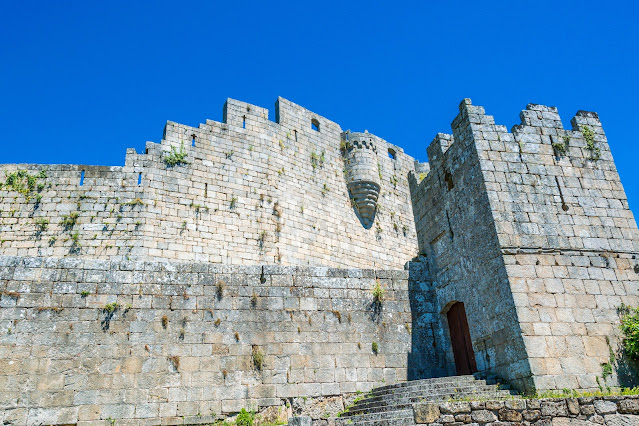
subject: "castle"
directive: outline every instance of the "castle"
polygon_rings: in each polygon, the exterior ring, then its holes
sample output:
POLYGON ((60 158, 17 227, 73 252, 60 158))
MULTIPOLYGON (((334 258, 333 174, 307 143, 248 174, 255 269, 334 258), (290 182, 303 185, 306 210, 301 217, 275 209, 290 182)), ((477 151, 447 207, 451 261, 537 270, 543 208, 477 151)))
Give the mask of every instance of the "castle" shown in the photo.
POLYGON ((144 154, 128 149, 124 167, 25 164, 0 166, 0 384, 0 419, 8 424, 85 424, 108 419, 152 422, 236 412, 245 407, 272 406, 292 397, 337 395, 413 379, 472 373, 497 376, 523 393, 549 389, 590 389, 629 381, 632 362, 611 358, 620 344, 618 307, 639 305, 639 235, 597 114, 580 110, 564 130, 556 108, 529 104, 511 133, 467 98, 462 102, 450 134, 439 133, 428 147, 428 163, 418 163, 395 145, 369 133, 343 131, 338 124, 280 97, 275 104, 275 122, 269 121, 267 109, 230 99, 225 103, 223 123, 208 120, 196 128, 167 121, 161 143, 147 142, 144 154))

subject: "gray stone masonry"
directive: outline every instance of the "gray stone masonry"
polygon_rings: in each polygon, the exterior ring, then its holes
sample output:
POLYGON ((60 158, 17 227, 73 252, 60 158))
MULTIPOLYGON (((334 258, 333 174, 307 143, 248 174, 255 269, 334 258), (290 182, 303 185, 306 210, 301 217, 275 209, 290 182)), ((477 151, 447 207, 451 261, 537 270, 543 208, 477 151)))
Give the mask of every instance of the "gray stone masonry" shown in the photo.
MULTIPOLYGON (((597 113, 580 111, 572 120, 573 130, 564 130, 556 108, 531 104, 521 113, 522 122, 509 133, 481 108, 465 99, 460 106, 460 113, 452 123, 453 135, 438 134, 428 149, 431 171, 421 182, 416 173, 410 179, 420 250, 427 255, 436 298, 436 309, 443 314, 454 301, 465 303, 478 369, 485 374, 494 374, 507 380, 522 391, 571 388, 594 389, 601 385, 637 385, 632 373, 633 363, 625 358, 620 346, 619 307, 639 305, 639 233, 620 181, 597 113), (615 373, 606 379, 602 367, 611 362, 615 373)), ((445 316, 441 315, 440 342, 447 343, 445 316)), ((452 366, 452 355, 448 352, 448 365, 452 366)))
MULTIPOLYGON (((457 374, 446 312, 456 303, 463 302, 479 377, 507 382, 519 391, 637 385, 637 364, 623 355, 619 325, 621 306, 639 306, 639 234, 597 113, 578 111, 569 130, 564 129, 556 108, 529 104, 511 133, 468 99, 462 101, 450 134, 439 133, 427 148, 429 163, 418 163, 399 147, 367 132, 343 131, 338 124, 279 97, 272 123, 267 109, 228 98, 221 122, 208 120, 196 128, 167 121, 160 143, 147 142, 143 155, 127 149, 124 166, 0 164, 0 422, 7 424, 105 424, 113 418, 120 424, 210 423, 222 414, 246 408, 282 406, 301 397, 335 397, 383 385, 457 374), (382 300, 375 300, 371 290, 378 284, 384 289, 382 300)), ((560 404, 521 411, 482 406, 467 412, 443 412, 438 423, 548 424, 560 404)), ((604 399, 582 404, 564 401, 571 415, 552 424, 623 424, 637 400, 604 399)), ((404 406, 393 418, 412 422, 411 407, 404 406)), ((422 413, 428 420, 437 414, 431 408, 422 413)))
MULTIPOLYGON (((433 307, 410 300, 409 287, 420 284, 414 271, 262 266, 230 266, 196 263, 111 261, 69 258, 59 259, 0 257, 0 420, 14 424, 62 424, 117 419, 119 424, 162 421, 201 414, 203 423, 220 414, 279 404, 293 397, 336 395, 369 390, 373 387, 407 380, 410 353, 414 351, 411 334, 416 328, 421 338, 433 341, 432 325, 425 323, 424 317, 433 307), (385 290, 384 302, 377 308, 370 290, 378 282, 385 290), (377 354, 372 350, 373 342, 377 343, 377 354)), ((432 359, 432 353, 412 353, 414 359, 432 359)))
POLYGON ((208 120, 196 128, 168 121, 160 144, 147 142, 144 155, 128 149, 124 167, 110 167, 71 165, 0 165, 0 183, 6 183, 5 174, 27 169, 32 176, 46 169, 45 176, 25 195, 10 185, 0 187, 0 255, 63 257, 69 255, 86 258, 126 260, 130 259, 195 261, 225 264, 268 264, 371 268, 401 268, 417 255, 417 244, 407 179, 416 162, 399 148, 367 133, 376 150, 368 165, 380 186, 374 226, 364 227, 351 201, 346 178, 347 159, 341 153, 342 131, 338 124, 279 97, 275 109, 277 123, 269 121, 267 109, 230 99, 225 103, 223 123, 208 120), (169 166, 163 161, 173 150, 186 152, 186 163, 169 166), (72 226, 63 224, 63 215, 76 214, 78 218, 72 226), (319 132, 312 128, 312 119, 319 123, 319 132), (394 160, 388 156, 389 148, 394 152, 394 160), (37 224, 44 220, 49 222, 46 226, 37 224))
POLYGON ((574 426, 603 425, 608 426, 635 425, 639 424, 639 398, 636 394, 627 396, 614 396, 517 400, 495 401, 468 401, 437 403, 427 403, 415 404, 413 408, 415 424, 441 425, 449 423, 454 424, 471 423, 477 425, 490 424, 508 426, 530 425, 541 426, 574 426))

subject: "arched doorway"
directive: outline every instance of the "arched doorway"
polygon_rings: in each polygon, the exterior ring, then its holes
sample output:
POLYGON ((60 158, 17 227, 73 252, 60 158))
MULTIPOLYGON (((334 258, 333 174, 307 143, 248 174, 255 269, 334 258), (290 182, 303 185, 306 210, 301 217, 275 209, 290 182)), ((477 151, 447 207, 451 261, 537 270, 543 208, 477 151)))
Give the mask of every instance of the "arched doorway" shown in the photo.
POLYGON ((475 373, 477 370, 474 352, 472 346, 467 319, 463 302, 456 302, 450 308, 447 313, 447 317, 450 335, 454 357, 457 375, 465 375, 475 373))

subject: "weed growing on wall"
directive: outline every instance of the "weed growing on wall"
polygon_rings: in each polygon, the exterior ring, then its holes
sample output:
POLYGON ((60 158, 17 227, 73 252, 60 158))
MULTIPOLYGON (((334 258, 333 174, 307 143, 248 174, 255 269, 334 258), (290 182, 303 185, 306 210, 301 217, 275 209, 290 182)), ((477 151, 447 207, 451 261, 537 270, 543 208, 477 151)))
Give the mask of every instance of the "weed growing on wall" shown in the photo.
POLYGON ((264 354, 261 350, 258 345, 253 345, 252 348, 252 355, 253 363, 255 367, 257 370, 261 370, 263 366, 264 358, 264 354))
POLYGON ((594 133, 588 126, 584 126, 581 130, 584 138, 586 142, 586 146, 585 149, 589 151, 590 155, 590 160, 595 161, 600 158, 600 148, 596 146, 596 143, 594 139, 594 133))
POLYGON ((631 359, 639 360, 639 308, 634 308, 626 306, 622 306, 621 309, 622 315, 620 327, 623 334, 623 345, 626 353, 631 359))
POLYGON ((312 152, 311 155, 311 164, 313 169, 315 169, 318 167, 320 158, 318 154, 314 152, 312 152))
POLYGON ((125 205, 134 206, 140 205, 144 205, 144 203, 140 198, 136 198, 126 203, 125 204, 125 205))
POLYGON ((79 216, 79 212, 72 212, 67 215, 63 215, 62 218, 61 224, 65 229, 69 229, 73 228, 76 224, 79 216))
POLYGON ((560 157, 566 154, 567 150, 566 143, 557 142, 556 143, 552 143, 552 147, 555 155, 556 157, 560 157))
POLYGON ((43 190, 45 186, 43 183, 38 184, 38 179, 47 179, 46 170, 42 170, 36 174, 31 174, 26 170, 18 170, 11 173, 5 171, 5 175, 6 179, 4 184, 0 183, 0 188, 4 187, 8 190, 14 191, 26 197, 28 202, 31 198, 31 194, 35 191, 39 192, 43 190))
POLYGON ((371 291, 373 298, 376 303, 382 303, 384 299, 385 293, 385 291, 378 280, 377 280, 373 287, 371 291))
POLYGON ((49 224, 49 220, 45 218, 37 218, 34 220, 34 224, 35 224, 38 231, 41 232, 46 230, 47 229, 49 224))
POLYGON ((353 146, 351 142, 346 140, 342 140, 340 143, 340 150, 343 156, 345 154, 350 150, 351 150, 353 146))
POLYGON ((186 164, 190 164, 186 159, 188 154, 184 148, 184 144, 182 140, 181 142, 179 150, 174 147, 176 146, 171 146, 171 150, 165 153, 163 160, 168 167, 172 167, 186 164))
POLYGON ((226 289, 226 285, 225 281, 221 280, 219 280, 218 282, 217 280, 216 287, 218 300, 220 300, 222 299, 224 294, 224 290, 226 289))
POLYGON ((176 372, 179 371, 180 360, 179 356, 172 356, 168 358, 169 360, 173 366, 176 372))
POLYGON ((247 411, 243 408, 238 415, 235 422, 236 426, 253 426, 254 419, 255 417, 255 413, 250 411, 247 411))
POLYGON ((104 306, 103 310, 107 313, 112 313, 119 308, 119 304, 115 303, 111 303, 104 306))

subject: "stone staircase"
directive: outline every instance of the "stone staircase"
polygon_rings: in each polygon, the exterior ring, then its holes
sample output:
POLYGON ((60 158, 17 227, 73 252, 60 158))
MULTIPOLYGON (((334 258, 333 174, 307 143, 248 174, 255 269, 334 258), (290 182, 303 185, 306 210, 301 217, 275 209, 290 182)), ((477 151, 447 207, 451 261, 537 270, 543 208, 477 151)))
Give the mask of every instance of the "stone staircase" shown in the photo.
MULTIPOLYGON (((465 400, 480 399, 495 399, 518 398, 515 393, 506 387, 495 384, 488 384, 486 380, 480 380, 471 375, 462 376, 446 377, 411 381, 398 384, 375 388, 363 398, 359 400, 344 413, 336 423, 342 425, 374 425, 378 426, 389 425, 415 425, 412 404, 425 401, 438 402, 459 399, 465 400)), ((494 383, 494 379, 487 381, 494 383)))

